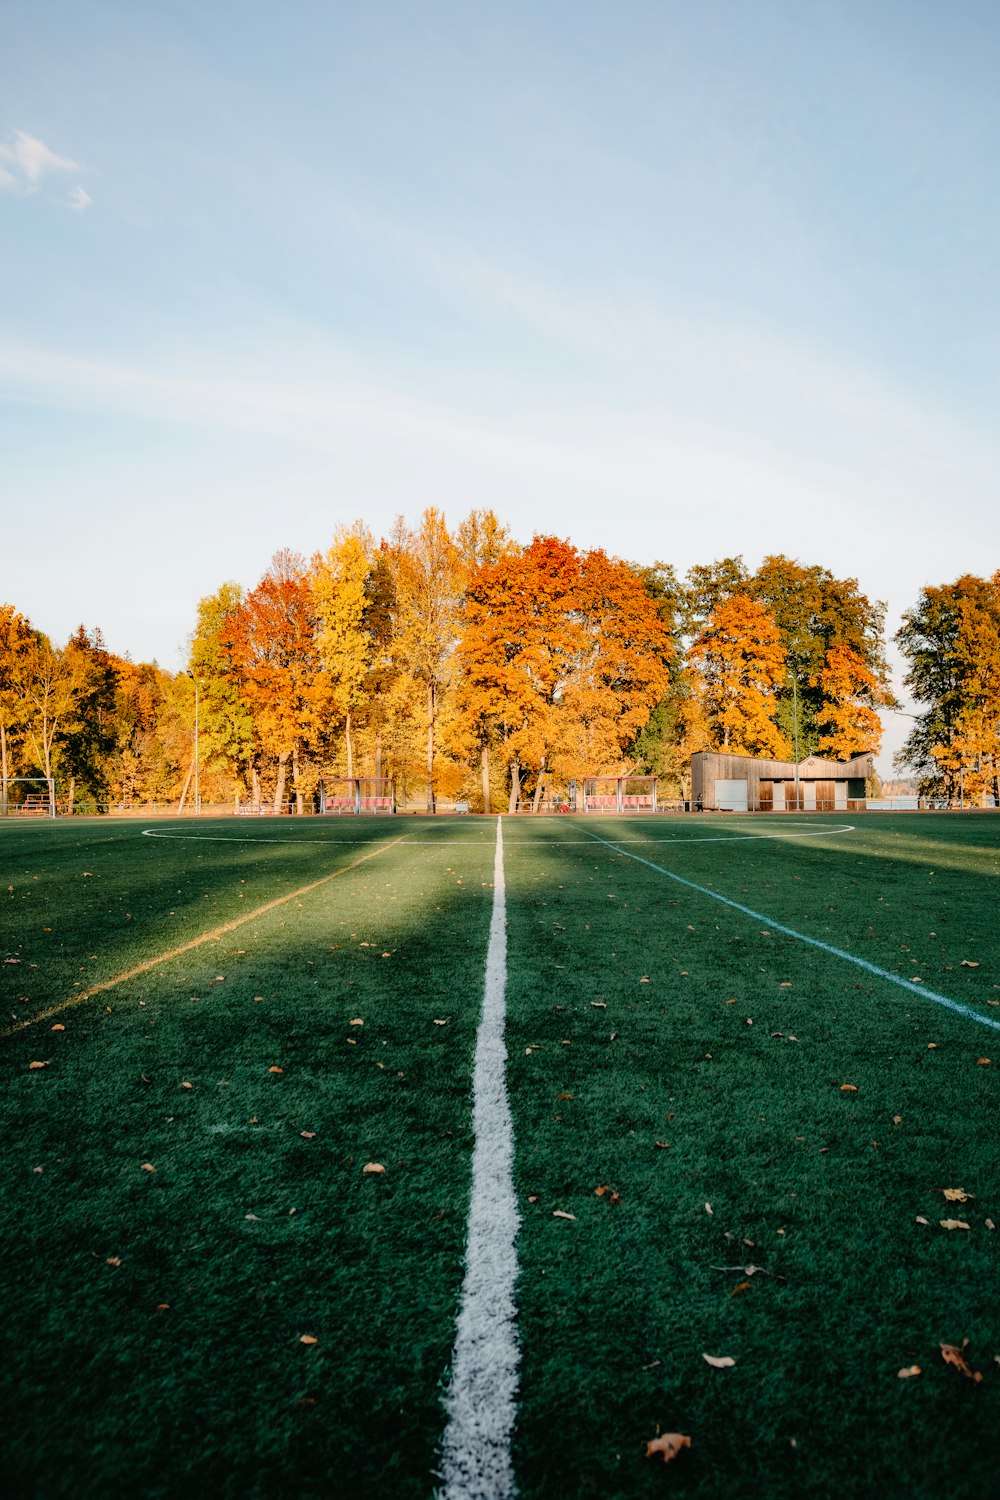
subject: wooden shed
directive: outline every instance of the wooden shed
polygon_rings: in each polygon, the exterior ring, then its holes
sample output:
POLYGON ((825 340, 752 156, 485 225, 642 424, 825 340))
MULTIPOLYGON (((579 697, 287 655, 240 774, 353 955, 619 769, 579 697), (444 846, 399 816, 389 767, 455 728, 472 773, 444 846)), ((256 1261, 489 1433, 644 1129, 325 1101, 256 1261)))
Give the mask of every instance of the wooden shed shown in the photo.
POLYGON ((866 804, 866 781, 872 770, 872 755, 864 754, 844 763, 810 755, 798 764, 722 752, 696 752, 692 757, 691 777, 692 807, 708 811, 796 811, 843 812, 864 811, 866 804))

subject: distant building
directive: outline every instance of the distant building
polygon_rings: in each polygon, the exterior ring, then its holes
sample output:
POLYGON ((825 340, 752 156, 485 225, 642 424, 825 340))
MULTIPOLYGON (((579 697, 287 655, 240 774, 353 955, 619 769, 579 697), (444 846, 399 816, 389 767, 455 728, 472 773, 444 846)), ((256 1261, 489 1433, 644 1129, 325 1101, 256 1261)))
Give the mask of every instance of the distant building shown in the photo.
POLYGON ((708 811, 794 811, 845 812, 863 811, 866 806, 866 781, 872 772, 873 757, 868 753, 846 762, 837 762, 811 755, 798 764, 798 801, 796 797, 796 763, 721 752, 696 752, 692 757, 691 772, 692 806, 708 811))

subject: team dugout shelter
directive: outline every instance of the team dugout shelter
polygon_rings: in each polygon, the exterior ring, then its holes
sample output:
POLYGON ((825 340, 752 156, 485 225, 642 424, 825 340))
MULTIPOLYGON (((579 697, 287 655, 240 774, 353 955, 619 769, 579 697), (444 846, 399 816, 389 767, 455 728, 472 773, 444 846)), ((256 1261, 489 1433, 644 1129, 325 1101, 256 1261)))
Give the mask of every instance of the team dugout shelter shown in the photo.
POLYGON ((695 752, 691 764, 691 799, 693 808, 708 811, 747 812, 786 812, 790 811, 843 812, 865 811, 866 806, 866 782, 872 771, 873 756, 866 754, 841 763, 812 755, 797 763, 719 752, 695 752))

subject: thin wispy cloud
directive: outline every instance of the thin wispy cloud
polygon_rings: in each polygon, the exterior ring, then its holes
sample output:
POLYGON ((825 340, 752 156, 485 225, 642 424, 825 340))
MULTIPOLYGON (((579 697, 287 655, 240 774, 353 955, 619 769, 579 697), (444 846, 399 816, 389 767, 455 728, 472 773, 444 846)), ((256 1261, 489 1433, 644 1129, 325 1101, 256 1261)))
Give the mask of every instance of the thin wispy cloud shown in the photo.
MULTIPOLYGON (((24 131, 14 130, 8 143, 0 143, 0 189, 27 196, 38 191, 43 178, 54 173, 76 172, 82 169, 78 163, 53 151, 40 140, 24 131)), ((89 205, 90 199, 80 188, 76 193, 83 193, 89 205)))

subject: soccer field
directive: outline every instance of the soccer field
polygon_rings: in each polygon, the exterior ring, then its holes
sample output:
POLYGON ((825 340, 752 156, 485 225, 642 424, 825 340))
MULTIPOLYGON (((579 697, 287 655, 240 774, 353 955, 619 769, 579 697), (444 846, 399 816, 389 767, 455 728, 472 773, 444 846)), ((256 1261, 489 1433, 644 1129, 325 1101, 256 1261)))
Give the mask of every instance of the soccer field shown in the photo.
POLYGON ((0 824, 2 1149, 4 1467, 10 1492, 19 1496, 431 1497, 439 1486, 465 1259, 474 1148, 473 1069, 499 872, 504 883, 506 952, 492 979, 504 1002, 516 1217, 516 1392, 512 1431, 497 1433, 521 1497, 986 1495, 995 1488, 1000 1449, 1000 1108, 999 818, 940 814, 919 816, 503 820, 499 861, 497 819, 272 820, 66 821, 0 824), (663 1432, 691 1438, 669 1467, 645 1445, 663 1432))

